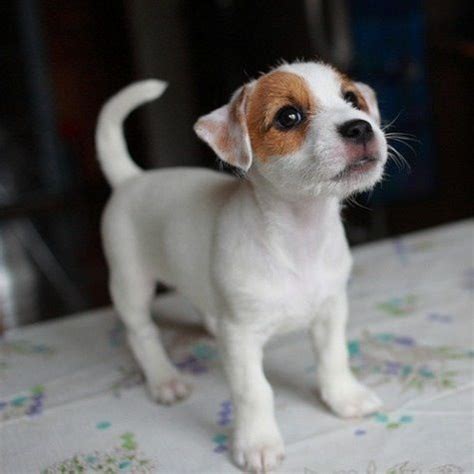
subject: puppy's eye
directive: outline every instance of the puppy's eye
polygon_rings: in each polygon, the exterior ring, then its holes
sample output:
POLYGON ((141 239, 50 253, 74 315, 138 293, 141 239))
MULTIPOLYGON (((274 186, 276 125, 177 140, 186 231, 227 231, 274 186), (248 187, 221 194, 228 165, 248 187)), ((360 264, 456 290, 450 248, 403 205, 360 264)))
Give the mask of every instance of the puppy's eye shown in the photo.
POLYGON ((351 91, 347 91, 349 92, 344 93, 344 100, 352 105, 354 108, 359 109, 359 102, 357 97, 355 93, 351 91))
POLYGON ((291 129, 295 127, 301 123, 303 119, 303 115, 301 111, 294 107, 290 106, 286 106, 279 110, 275 117, 275 123, 277 127, 283 130, 287 130, 291 129))

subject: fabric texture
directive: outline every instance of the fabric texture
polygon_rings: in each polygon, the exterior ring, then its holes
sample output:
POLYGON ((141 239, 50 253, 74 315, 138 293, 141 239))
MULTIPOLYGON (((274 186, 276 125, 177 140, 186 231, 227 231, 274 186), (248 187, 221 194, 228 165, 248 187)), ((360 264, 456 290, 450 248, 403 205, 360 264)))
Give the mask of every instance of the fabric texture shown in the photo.
MULTIPOLYGON (((349 347, 352 367, 360 379, 375 389, 385 403, 383 411, 363 419, 344 421, 331 414, 318 398, 315 383, 316 368, 308 334, 300 331, 273 340, 266 349, 265 370, 275 392, 276 416, 286 443, 287 457, 279 473, 473 473, 473 374, 473 294, 474 284, 473 241, 474 228, 472 220, 354 248, 354 268, 349 287, 350 304, 349 347)), ((240 472, 230 461, 228 445, 233 419, 232 407, 214 340, 196 325, 197 316, 193 309, 175 294, 158 298, 154 311, 163 329, 165 344, 175 364, 188 375, 195 389, 189 399, 173 407, 158 406, 149 399, 140 373, 126 345, 123 326, 109 308, 9 331, 0 342, 0 471, 4 474, 81 472, 186 473, 225 473, 240 472), (175 321, 188 322, 178 326, 175 321)))

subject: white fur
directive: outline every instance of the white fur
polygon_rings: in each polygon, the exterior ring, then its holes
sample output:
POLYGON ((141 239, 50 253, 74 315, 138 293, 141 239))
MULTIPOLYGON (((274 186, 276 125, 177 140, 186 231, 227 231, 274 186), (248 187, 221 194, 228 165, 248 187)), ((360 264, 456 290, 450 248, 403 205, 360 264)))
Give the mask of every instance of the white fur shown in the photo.
POLYGON ((129 155, 122 131, 122 123, 131 110, 162 95, 167 86, 166 82, 155 80, 149 80, 134 84, 125 88, 115 100, 111 100, 103 106, 98 119, 96 138, 96 146, 103 172, 112 186, 116 186, 132 176, 140 173, 138 166, 134 163, 129 155))
POLYGON ((157 280, 176 288, 198 308, 208 329, 217 337, 235 408, 236 417, 232 453, 237 464, 259 473, 275 468, 284 456, 284 445, 275 420, 273 394, 262 368, 263 347, 273 334, 311 326, 316 355, 320 361, 318 376, 322 398, 338 415, 347 417, 362 416, 380 407, 379 398, 356 381, 350 370, 345 339, 347 312, 346 286, 351 266, 351 258, 340 217, 340 200, 355 191, 371 187, 380 178, 386 158, 386 144, 375 117, 355 109, 342 100, 335 72, 326 65, 307 63, 281 66, 282 70, 294 72, 305 78, 322 109, 312 120, 311 129, 303 148, 292 156, 276 157, 263 163, 255 158, 244 180, 204 169, 178 168, 140 173, 129 159, 119 126, 127 113, 136 105, 161 94, 163 83, 150 81, 134 84, 111 99, 102 112, 97 133, 99 156, 105 173, 115 188, 104 214, 102 229, 105 252, 110 266, 110 290, 114 304, 127 328, 130 346, 145 374, 151 395, 159 402, 171 403, 188 395, 190 387, 169 361, 159 339, 159 331, 150 319, 149 308, 157 280), (332 179, 347 163, 343 148, 335 128, 338 123, 353 118, 363 118, 371 123, 375 131, 380 160, 376 167, 363 175, 336 182, 332 179))

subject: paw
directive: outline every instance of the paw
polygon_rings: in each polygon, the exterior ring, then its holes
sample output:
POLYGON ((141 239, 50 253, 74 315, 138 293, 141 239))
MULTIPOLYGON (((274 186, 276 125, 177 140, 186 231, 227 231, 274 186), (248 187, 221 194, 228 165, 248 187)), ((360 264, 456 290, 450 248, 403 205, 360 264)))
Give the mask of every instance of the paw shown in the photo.
POLYGON ((247 472, 262 474, 275 470, 280 465, 284 458, 285 454, 283 442, 279 436, 261 437, 257 440, 249 442, 244 439, 242 441, 236 440, 233 447, 233 458, 236 464, 247 472))
POLYGON ((174 376, 164 381, 160 381, 159 383, 149 383, 148 385, 151 396, 155 402, 162 404, 169 405, 185 399, 190 395, 192 388, 190 384, 184 380, 179 376, 174 376))
POLYGON ((337 382, 333 382, 329 385, 321 387, 321 398, 331 409, 335 413, 339 416, 345 418, 356 418, 371 414, 379 410, 382 406, 382 402, 375 393, 360 383, 355 379, 351 377, 337 382))

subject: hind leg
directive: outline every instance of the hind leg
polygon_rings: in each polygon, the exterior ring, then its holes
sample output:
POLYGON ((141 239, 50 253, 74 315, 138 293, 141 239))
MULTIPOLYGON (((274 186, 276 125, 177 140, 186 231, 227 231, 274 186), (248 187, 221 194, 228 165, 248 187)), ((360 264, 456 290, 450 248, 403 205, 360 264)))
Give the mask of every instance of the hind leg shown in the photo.
POLYGON ((134 271, 129 265, 126 271, 119 272, 114 268, 110 282, 110 291, 114 305, 126 327, 128 341, 134 355, 145 375, 150 394, 155 401, 165 404, 171 404, 190 395, 191 388, 170 361, 161 342, 158 328, 151 319, 150 310, 151 302, 154 294, 155 284, 154 280, 143 275, 142 270, 134 271))

